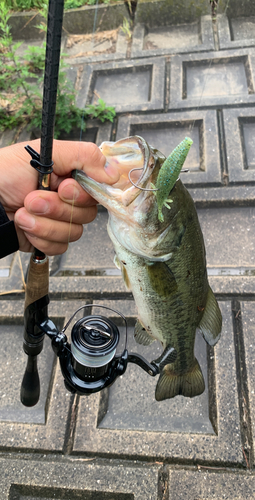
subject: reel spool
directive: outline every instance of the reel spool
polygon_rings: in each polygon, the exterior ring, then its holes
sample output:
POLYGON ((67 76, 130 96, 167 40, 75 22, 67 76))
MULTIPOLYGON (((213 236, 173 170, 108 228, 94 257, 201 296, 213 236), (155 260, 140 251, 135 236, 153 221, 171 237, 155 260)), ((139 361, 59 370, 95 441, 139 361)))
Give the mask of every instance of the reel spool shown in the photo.
POLYGON ((106 374, 110 363, 116 354, 116 348, 120 337, 119 330, 113 322, 101 316, 88 316, 77 321, 72 329, 71 336, 71 342, 72 362, 75 373, 86 381, 98 380, 106 374))

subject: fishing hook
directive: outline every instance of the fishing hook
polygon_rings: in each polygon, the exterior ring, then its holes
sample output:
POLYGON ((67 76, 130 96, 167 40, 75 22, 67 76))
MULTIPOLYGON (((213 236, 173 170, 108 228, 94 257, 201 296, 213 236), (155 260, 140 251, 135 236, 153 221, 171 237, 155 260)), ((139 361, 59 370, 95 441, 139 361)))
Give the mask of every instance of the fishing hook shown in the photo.
POLYGON ((130 180, 131 184, 140 190, 145 191, 157 191, 160 189, 156 188, 143 188, 139 186, 132 181, 130 176, 131 172, 135 171, 136 170, 143 170, 143 167, 139 167, 141 168, 134 168, 129 171, 128 174, 129 182, 130 180))
MULTIPOLYGON (((140 190, 145 191, 149 191, 154 192, 152 191, 157 191, 160 189, 156 188, 143 188, 134 183, 131 179, 130 175, 133 171, 138 170, 143 170, 143 167, 139 167, 141 168, 134 168, 129 171, 128 174, 129 181, 130 181, 132 185, 140 190)), ((184 173, 190 172, 189 171, 189 169, 182 169, 181 172, 184 173)))

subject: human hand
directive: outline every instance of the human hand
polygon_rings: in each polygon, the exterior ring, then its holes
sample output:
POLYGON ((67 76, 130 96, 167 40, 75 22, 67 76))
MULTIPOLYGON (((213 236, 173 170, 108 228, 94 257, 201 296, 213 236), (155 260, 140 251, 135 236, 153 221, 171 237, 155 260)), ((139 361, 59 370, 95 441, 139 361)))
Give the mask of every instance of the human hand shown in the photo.
POLYGON ((10 220, 14 220, 21 251, 30 252, 34 246, 48 255, 55 255, 65 253, 69 242, 76 241, 82 235, 83 225, 92 221, 96 216, 97 212, 96 201, 87 194, 71 176, 72 169, 81 169, 88 175, 98 181, 113 184, 119 180, 119 174, 117 168, 105 164, 106 160, 96 145, 92 143, 54 140, 53 147, 53 153, 54 171, 51 175, 51 191, 37 190, 38 180, 38 173, 30 164, 31 158, 23 147, 28 144, 36 151, 40 152, 40 141, 36 140, 25 143, 20 143, 0 149, 0 200, 10 220))

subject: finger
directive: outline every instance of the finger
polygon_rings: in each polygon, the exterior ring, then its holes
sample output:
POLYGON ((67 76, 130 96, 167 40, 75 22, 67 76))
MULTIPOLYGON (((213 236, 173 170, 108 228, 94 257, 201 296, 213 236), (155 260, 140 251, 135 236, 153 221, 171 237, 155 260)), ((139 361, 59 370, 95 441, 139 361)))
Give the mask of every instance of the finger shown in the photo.
POLYGON ((27 212, 25 208, 22 208, 16 212, 15 217, 15 222, 19 228, 32 237, 36 237, 44 240, 56 242, 61 243, 66 243, 78 240, 81 236, 83 231, 83 227, 81 224, 77 224, 60 221, 53 220, 48 218, 35 216, 27 212))
POLYGON ((73 141, 63 141, 55 140, 53 144, 53 151, 54 171, 58 176, 62 177, 70 174, 72 170, 77 169, 85 171, 87 175, 100 182, 104 182, 110 184, 117 182, 119 178, 119 172, 117 167, 113 165, 109 165, 98 147, 94 143, 73 141))
POLYGON ((28 233, 24 233, 29 243, 32 247, 32 248, 36 248, 45 254, 49 256, 60 255, 66 252, 68 248, 68 242, 64 243, 57 242, 53 241, 47 241, 36 237, 31 235, 28 233))
POLYGON ((40 216, 58 221, 71 222, 75 224, 85 224, 93 221, 97 213, 97 208, 94 200, 92 204, 92 198, 82 197, 81 207, 77 207, 75 202, 72 200, 68 203, 60 199, 58 193, 46 191, 36 191, 29 194, 26 198, 24 204, 27 212, 33 215, 40 216), (88 203, 88 208, 83 206, 88 203))
POLYGON ((97 204, 96 200, 89 195, 78 183, 78 182, 73 179, 66 179, 58 186, 58 194, 61 200, 65 202, 76 206, 83 207, 87 207, 92 206, 97 204))

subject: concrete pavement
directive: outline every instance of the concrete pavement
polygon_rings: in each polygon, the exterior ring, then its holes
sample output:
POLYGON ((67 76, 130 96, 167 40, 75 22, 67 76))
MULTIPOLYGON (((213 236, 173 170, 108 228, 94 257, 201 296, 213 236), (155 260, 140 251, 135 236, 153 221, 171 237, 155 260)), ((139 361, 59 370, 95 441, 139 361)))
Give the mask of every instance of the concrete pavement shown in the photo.
MULTIPOLYGON (((60 370, 47 338, 39 363, 42 392, 39 404, 31 409, 24 408, 19 401, 20 384, 26 360, 22 350, 23 288, 18 255, 10 256, 0 262, 0 290, 7 293, 0 296, 0 327, 2 343, 0 353, 0 438, 1 500, 65 499, 150 500, 210 500, 254 498, 255 484, 254 465, 255 405, 255 314, 254 310, 255 290, 254 234, 255 208, 254 184, 255 180, 255 18, 221 14, 213 25, 210 14, 204 15, 189 23, 160 27, 142 23, 142 15, 138 10, 130 42, 120 30, 90 40, 81 36, 64 37, 63 44, 70 79, 78 90, 77 102, 80 107, 95 100, 97 95, 116 107, 117 118, 113 124, 89 123, 83 139, 98 143, 137 134, 167 155, 188 134, 194 143, 187 161, 189 172, 180 176, 195 200, 206 246, 209 281, 219 301, 223 317, 222 338, 214 349, 207 346, 201 337, 197 337, 195 349, 206 380, 205 394, 190 400, 181 396, 159 403, 154 400, 155 381, 134 365, 109 389, 88 397, 73 396, 66 391, 60 370)), ((82 238, 70 246, 65 256, 51 258, 50 297, 49 314, 59 326, 64 324, 75 309, 86 303, 99 303, 112 306, 126 315, 129 327, 128 347, 150 360, 158 355, 161 346, 138 347, 132 336, 136 315, 136 308, 130 294, 126 292, 120 275, 113 263, 114 252, 106 231, 107 213, 101 209, 96 220, 85 228, 82 238)), ((1 146, 9 142, 15 132, 7 132, 1 137, 1 146)), ((28 263, 28 257, 23 253, 21 259, 24 269, 28 263)), ((21 55, 26 45, 34 43, 25 40, 19 50, 21 55)), ((25 133, 18 140, 26 140, 25 133)))

